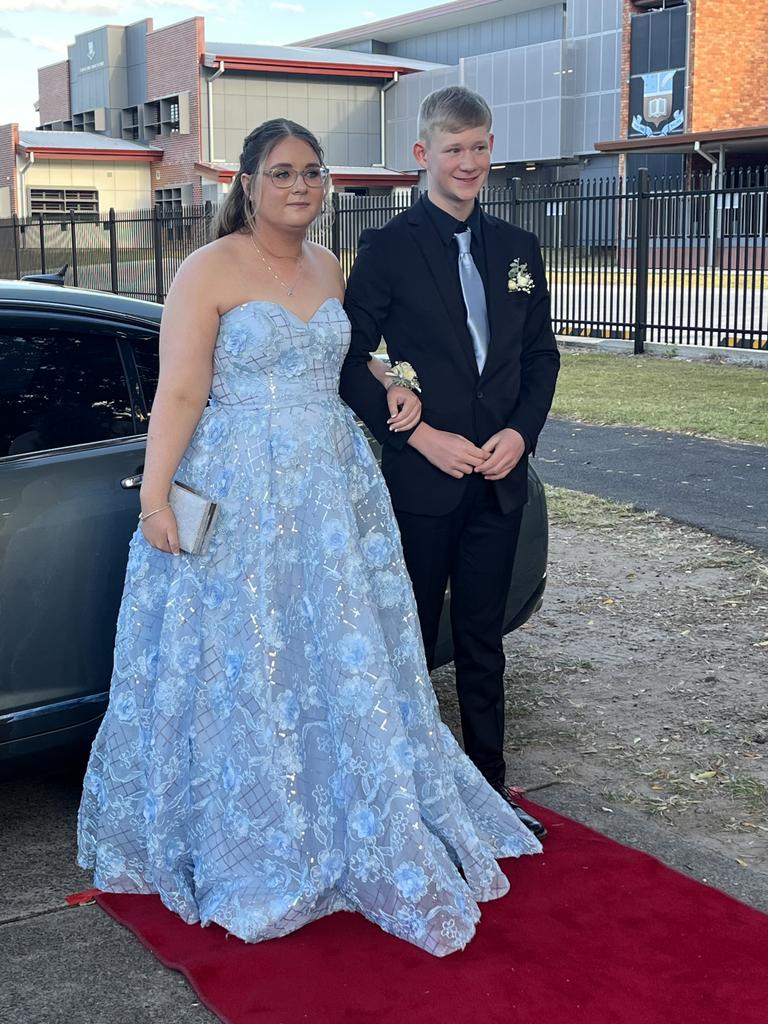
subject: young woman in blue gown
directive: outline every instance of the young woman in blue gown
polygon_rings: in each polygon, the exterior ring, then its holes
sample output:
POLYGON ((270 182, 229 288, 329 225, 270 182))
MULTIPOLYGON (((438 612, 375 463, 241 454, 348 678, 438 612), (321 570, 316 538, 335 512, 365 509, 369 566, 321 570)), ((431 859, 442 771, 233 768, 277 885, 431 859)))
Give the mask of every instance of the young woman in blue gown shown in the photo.
MULTIPOLYGON (((150 424, 141 505, 144 518, 132 539, 117 633, 110 704, 90 755, 79 818, 79 863, 93 870, 95 886, 111 892, 154 893, 188 923, 216 923, 250 943, 281 936, 336 910, 357 911, 387 931, 440 956, 463 948, 480 918, 478 903, 503 896, 510 886, 496 859, 540 852, 540 844, 467 759, 440 716, 424 659, 417 614, 388 493, 366 438, 338 394, 339 370, 349 343, 341 269, 331 252, 305 239, 327 196, 327 174, 318 140, 302 126, 280 119, 264 123, 246 138, 239 172, 220 215, 218 238, 183 262, 169 293, 162 321, 160 378, 150 424), (208 551, 198 557, 181 552, 168 494, 176 478, 220 504, 220 513, 208 551)), ((417 424, 421 405, 413 393, 395 385, 387 392, 394 430, 417 424)), ((385 388, 391 383, 375 360, 370 369, 385 388)))

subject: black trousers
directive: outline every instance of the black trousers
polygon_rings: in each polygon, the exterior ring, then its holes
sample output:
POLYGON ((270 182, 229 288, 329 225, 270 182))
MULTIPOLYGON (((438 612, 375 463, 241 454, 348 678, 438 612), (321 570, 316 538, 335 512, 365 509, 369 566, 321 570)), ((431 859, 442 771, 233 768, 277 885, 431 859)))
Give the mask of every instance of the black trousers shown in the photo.
POLYGON ((450 580, 451 596, 450 604, 457 690, 465 752, 491 784, 505 781, 504 740, 504 656, 502 642, 505 604, 510 585, 523 508, 502 515, 492 485, 476 473, 468 483, 464 498, 457 508, 445 516, 426 516, 397 512, 406 564, 413 584, 428 664, 432 670, 446 585, 450 580))

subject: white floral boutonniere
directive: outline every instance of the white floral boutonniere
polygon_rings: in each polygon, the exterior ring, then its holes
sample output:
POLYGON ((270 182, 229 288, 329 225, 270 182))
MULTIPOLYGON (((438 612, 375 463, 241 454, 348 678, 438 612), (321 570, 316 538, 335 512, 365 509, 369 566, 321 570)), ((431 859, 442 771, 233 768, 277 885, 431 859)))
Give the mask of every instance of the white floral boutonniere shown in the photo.
POLYGON ((393 379, 393 384, 410 390, 421 391, 420 384, 416 372, 409 362, 397 362, 384 374, 393 379))
POLYGON ((515 259, 510 265, 508 276, 508 292, 521 292, 529 294, 534 290, 534 280, 528 269, 527 263, 515 259))

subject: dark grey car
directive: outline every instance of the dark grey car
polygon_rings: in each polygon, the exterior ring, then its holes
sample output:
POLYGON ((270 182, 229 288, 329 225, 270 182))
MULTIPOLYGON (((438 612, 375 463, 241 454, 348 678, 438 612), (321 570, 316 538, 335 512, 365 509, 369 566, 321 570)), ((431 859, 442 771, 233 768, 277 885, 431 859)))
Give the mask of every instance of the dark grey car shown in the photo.
MULTIPOLYGON (((157 340, 162 306, 106 293, 31 283, 0 281, 0 761, 91 739, 106 705, 112 662, 112 651, 129 541, 136 524, 139 507, 136 477, 142 472, 148 415, 158 374, 157 340)), ((548 531, 544 488, 531 468, 530 490, 507 608, 506 632, 522 624, 538 608, 545 585, 548 531)), ((452 658, 448 620, 444 613, 438 654, 441 664, 452 658)))

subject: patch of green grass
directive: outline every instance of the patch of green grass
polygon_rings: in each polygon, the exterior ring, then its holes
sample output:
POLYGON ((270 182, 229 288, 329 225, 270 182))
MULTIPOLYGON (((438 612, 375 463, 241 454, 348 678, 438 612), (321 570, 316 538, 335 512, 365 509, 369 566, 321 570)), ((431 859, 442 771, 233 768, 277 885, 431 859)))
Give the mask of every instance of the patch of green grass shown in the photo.
POLYGON ((553 414, 599 424, 622 424, 768 444, 768 371, 759 368, 656 358, 592 353, 564 353, 553 409, 553 414))
POLYGON ((756 779, 746 776, 730 778, 723 783, 723 788, 727 790, 733 798, 743 801, 754 813, 768 813, 768 787, 756 779))

